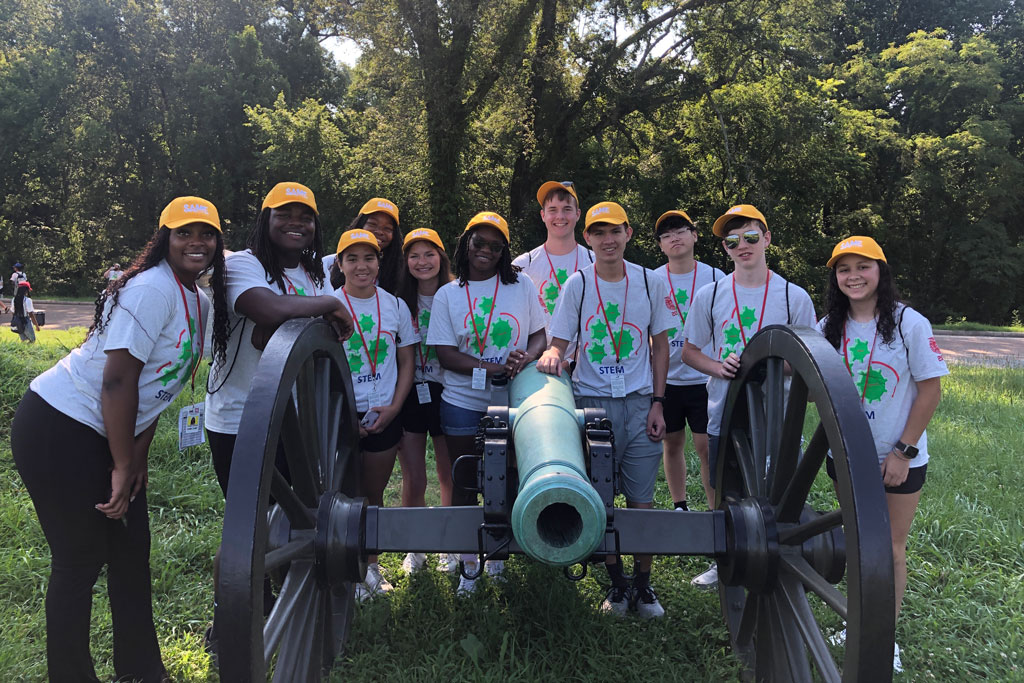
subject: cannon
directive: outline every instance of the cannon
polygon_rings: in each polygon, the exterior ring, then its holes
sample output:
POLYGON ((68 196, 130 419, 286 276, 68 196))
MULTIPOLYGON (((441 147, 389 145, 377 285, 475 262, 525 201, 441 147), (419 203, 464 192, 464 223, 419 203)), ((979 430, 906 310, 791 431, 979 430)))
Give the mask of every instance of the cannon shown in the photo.
POLYGON ((321 320, 293 320, 282 326, 267 344, 245 406, 235 449, 224 520, 218 589, 219 663, 223 681, 320 681, 342 652, 354 614, 354 585, 365 577, 367 555, 385 552, 474 552, 483 560, 523 553, 541 562, 563 567, 568 579, 582 578, 589 559, 614 554, 704 555, 719 562, 719 600, 734 652, 757 681, 831 681, 890 680, 895 626, 891 544, 886 503, 870 430, 852 382, 834 350, 811 328, 767 327, 750 340, 728 395, 721 429, 716 509, 700 513, 614 508, 613 435, 601 410, 576 410, 568 381, 527 370, 510 384, 508 405, 491 406, 479 429, 476 453, 461 455, 452 470, 457 483, 480 491, 481 507, 377 508, 359 496, 358 430, 349 371, 333 330, 321 320), (815 510, 810 492, 829 451, 836 462, 838 508, 815 510), (847 638, 842 648, 829 647, 817 617, 831 613, 847 623, 847 638), (279 448, 288 467, 280 469, 279 448))

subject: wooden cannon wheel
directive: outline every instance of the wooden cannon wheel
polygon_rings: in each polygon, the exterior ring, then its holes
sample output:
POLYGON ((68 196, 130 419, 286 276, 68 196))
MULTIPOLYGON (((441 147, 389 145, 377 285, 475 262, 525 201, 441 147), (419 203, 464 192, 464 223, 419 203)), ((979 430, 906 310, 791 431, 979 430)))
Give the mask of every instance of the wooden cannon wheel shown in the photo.
POLYGON ((740 372, 731 385, 724 408, 717 472, 717 506, 726 511, 728 557, 719 558, 719 596, 734 650, 758 681, 891 681, 891 653, 894 640, 894 588, 889 520, 873 438, 857 392, 837 352, 813 329, 770 326, 753 337, 743 353, 740 372), (810 491, 830 449, 837 471, 838 509, 818 513, 809 504, 810 491), (846 622, 847 634, 841 667, 830 648, 815 615, 833 612, 846 622), (815 406, 820 419, 812 438, 803 445, 802 434, 809 401, 815 406), (846 595, 838 589, 845 571, 846 595), (792 369, 791 380, 786 374, 786 363, 792 369))
POLYGON ((272 669, 274 681, 315 681, 329 668, 344 644, 353 611, 353 584, 365 575, 365 563, 338 567, 329 563, 324 545, 357 548, 356 553, 332 553, 350 558, 360 558, 358 529, 333 529, 328 521, 338 506, 365 506, 365 501, 349 499, 358 495, 359 467, 358 427, 349 367, 333 328, 324 321, 304 319, 287 322, 276 331, 264 351, 245 404, 233 456, 224 520, 216 612, 221 679, 227 681, 264 681, 272 669), (264 602, 266 576, 277 597, 264 602))

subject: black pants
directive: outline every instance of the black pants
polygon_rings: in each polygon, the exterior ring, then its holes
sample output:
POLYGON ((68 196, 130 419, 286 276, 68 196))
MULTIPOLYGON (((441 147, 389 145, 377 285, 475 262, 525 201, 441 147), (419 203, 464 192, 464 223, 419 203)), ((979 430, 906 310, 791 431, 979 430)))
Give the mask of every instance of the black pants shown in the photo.
POLYGON ((127 526, 120 520, 109 519, 93 507, 109 500, 112 459, 107 440, 91 428, 59 412, 30 390, 22 398, 12 424, 11 445, 17 469, 30 495, 51 552, 51 573, 46 593, 47 655, 49 682, 97 681, 90 653, 89 641, 92 589, 104 564, 108 567, 107 585, 112 618, 114 667, 118 680, 160 681, 165 675, 153 621, 149 559, 150 537, 145 491, 140 492, 127 509, 127 526))

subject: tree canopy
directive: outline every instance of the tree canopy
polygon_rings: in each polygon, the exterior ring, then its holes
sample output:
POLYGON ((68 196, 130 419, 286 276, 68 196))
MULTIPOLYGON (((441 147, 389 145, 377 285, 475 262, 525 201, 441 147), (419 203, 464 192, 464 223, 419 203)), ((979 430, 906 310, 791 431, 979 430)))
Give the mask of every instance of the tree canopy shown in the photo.
POLYGON ((534 192, 545 179, 573 179, 584 206, 611 199, 626 207, 636 232, 627 257, 650 266, 660 259, 649 227, 664 210, 682 208, 698 221, 700 258, 724 267, 724 256, 710 235, 710 223, 732 203, 754 203, 765 213, 774 236, 770 265, 821 297, 830 248, 848 234, 870 234, 884 246, 904 296, 929 317, 1007 323, 1024 305, 1024 12, 1017 0, 899 2, 892 0, 674 0, 662 4, 614 0, 236 0, 9 0, 0 11, 0 258, 28 263, 34 288, 50 294, 85 294, 99 287, 99 275, 111 261, 128 261, 152 233, 161 207, 173 196, 197 193, 219 207, 230 247, 239 247, 271 184, 289 178, 315 190, 330 244, 370 196, 385 196, 400 205, 404 227, 435 227, 449 244, 476 210, 495 210, 509 218, 517 250, 544 239, 534 192), (323 45, 331 37, 352 38, 362 51, 354 68, 338 64, 323 45))

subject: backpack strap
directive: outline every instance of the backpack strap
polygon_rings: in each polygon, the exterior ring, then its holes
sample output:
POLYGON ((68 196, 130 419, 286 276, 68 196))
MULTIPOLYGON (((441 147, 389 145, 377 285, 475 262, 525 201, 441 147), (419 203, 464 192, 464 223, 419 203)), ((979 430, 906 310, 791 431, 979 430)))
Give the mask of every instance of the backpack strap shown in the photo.
MULTIPOLYGON (((791 325, 792 323, 791 319, 790 302, 789 292, 790 282, 786 279, 785 288, 785 295, 787 318, 787 325, 791 325)), ((762 316, 764 314, 762 311, 762 316)))
POLYGON ((904 305, 900 312, 899 318, 897 322, 897 330, 900 336, 902 345, 904 346, 906 356, 909 368, 910 361, 909 356, 909 348, 906 342, 904 334, 902 330, 902 324, 904 315, 907 309, 908 308, 904 305))

